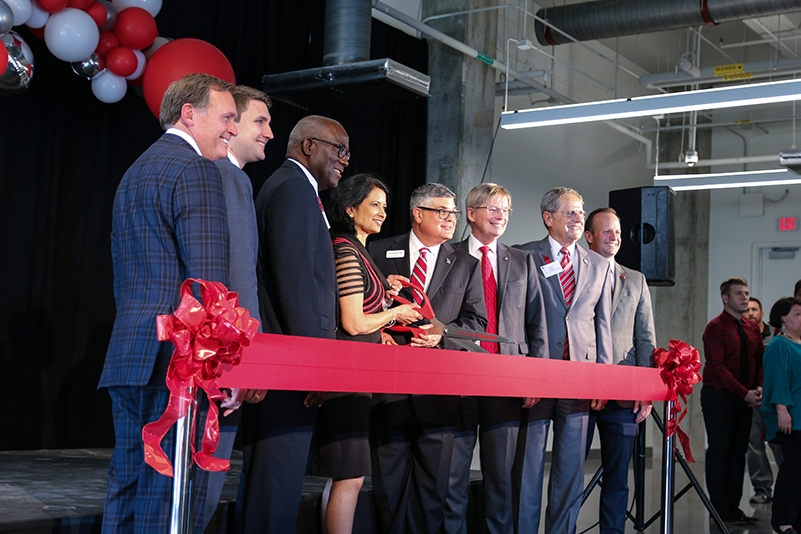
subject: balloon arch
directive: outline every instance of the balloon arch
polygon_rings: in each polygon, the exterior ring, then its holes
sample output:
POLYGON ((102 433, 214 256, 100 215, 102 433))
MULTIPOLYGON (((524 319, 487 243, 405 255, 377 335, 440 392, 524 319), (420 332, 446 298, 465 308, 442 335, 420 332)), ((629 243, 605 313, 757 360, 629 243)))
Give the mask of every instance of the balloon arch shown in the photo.
POLYGON ((124 97, 129 85, 141 85, 149 109, 158 118, 161 99, 169 84, 189 73, 204 72, 235 84, 233 68, 221 50, 204 41, 190 38, 173 40, 159 36, 155 18, 162 6, 161 0, 24 0, 0 0, 0 82, 0 93, 13 94, 28 88, 34 73, 34 59, 31 49, 19 34, 11 28, 25 24, 35 36, 44 39, 47 48, 55 57, 69 63, 76 74, 90 81, 93 94, 103 103, 116 103, 124 97))

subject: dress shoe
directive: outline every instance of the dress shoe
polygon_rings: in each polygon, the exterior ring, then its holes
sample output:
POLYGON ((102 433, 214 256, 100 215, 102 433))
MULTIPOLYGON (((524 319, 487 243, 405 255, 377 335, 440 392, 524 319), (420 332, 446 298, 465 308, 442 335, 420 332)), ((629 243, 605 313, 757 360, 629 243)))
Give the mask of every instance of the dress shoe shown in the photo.
POLYGON ((772 498, 769 494, 762 492, 757 492, 754 496, 750 498, 750 504, 766 504, 772 502, 772 498))

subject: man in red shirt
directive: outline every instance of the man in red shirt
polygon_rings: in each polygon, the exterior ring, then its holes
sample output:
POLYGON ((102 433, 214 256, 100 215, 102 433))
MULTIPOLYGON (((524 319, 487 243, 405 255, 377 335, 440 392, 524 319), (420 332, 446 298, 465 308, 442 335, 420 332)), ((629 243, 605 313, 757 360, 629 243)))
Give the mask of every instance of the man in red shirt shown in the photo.
POLYGON ((748 309, 749 293, 747 282, 741 278, 731 278, 720 285, 723 312, 708 324, 703 335, 705 361, 701 402, 707 434, 708 446, 706 457, 706 481, 710 500, 725 523, 740 524, 757 522, 756 518, 746 516, 739 507, 742 492, 746 450, 748 446, 753 407, 760 405, 762 392, 762 356, 764 348, 758 326, 752 321, 740 319, 748 309))

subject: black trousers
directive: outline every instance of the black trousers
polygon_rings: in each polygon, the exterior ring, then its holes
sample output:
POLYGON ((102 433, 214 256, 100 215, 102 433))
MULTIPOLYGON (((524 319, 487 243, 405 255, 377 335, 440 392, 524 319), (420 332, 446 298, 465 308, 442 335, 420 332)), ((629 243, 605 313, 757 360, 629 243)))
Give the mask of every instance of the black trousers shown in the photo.
POLYGON ((704 385, 701 394, 701 404, 707 433, 708 447, 706 453, 706 483, 710 500, 720 515, 725 516, 737 510, 742 496, 745 461, 745 456, 748 446, 752 416, 752 409, 746 402, 727 390, 704 385))
POLYGON ((783 461, 779 469, 775 484, 771 523, 776 527, 784 525, 793 525, 797 531, 801 526, 801 488, 799 488, 799 480, 801 480, 801 431, 794 430, 789 434, 777 434, 782 451, 783 461))

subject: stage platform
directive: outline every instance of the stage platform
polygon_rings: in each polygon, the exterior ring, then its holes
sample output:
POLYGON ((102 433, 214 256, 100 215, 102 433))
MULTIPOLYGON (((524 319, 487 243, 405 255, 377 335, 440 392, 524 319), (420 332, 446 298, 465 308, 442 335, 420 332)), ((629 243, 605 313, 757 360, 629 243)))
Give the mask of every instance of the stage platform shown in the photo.
MULTIPOLYGON (((106 488, 106 477, 112 449, 76 449, 11 452, 0 452, 0 534, 90 534, 99 533, 106 488)), ((698 497, 692 491, 675 503, 675 532, 685 534, 705 534, 718 532, 717 528, 709 523, 707 513, 698 497)), ((318 519, 321 496, 326 479, 306 476, 303 499, 298 517, 297 534, 319 533, 318 519)), ((217 513, 206 532, 210 534, 226 534, 233 511, 241 465, 241 455, 235 452, 231 469, 217 513)), ((758 524, 745 527, 730 526, 731 534, 770 534, 770 505, 751 505, 747 502, 753 491, 746 480, 745 487, 741 508, 747 513, 761 518, 758 524)), ((645 512, 649 516, 658 510, 661 464, 648 458, 646 462, 645 512)), ((468 518, 468 534, 481 532, 481 497, 482 483, 479 471, 472 471, 471 476, 470 508, 468 518)), ((355 534, 370 534, 374 531, 369 478, 360 497, 354 528, 355 534)), ((596 488, 582 508, 577 525, 580 533, 596 522, 600 489, 596 488)), ((584 481, 590 481, 600 462, 591 457, 587 464, 584 481)), ((703 483, 704 463, 700 461, 691 467, 697 478, 703 483)), ((688 480, 677 467, 676 492, 680 490, 688 480)), ((659 533, 659 519, 645 531, 659 533)), ((627 522, 626 534, 634 534, 632 523, 627 522)), ((597 526, 588 532, 599 532, 597 526)), ((695 455, 704 457, 702 452, 695 455)), ((546 485, 548 473, 546 465, 546 485)))

